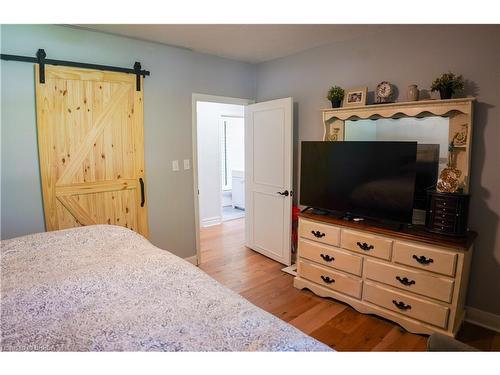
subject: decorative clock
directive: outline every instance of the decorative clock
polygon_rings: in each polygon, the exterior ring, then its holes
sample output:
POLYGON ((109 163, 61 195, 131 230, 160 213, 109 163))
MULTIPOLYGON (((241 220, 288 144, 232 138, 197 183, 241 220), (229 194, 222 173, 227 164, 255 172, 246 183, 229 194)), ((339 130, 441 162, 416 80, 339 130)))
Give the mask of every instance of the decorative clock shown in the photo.
POLYGON ((382 81, 384 82, 379 83, 376 88, 376 102, 377 104, 388 103, 392 103, 393 101, 394 92, 394 88, 392 84, 386 81, 382 81))

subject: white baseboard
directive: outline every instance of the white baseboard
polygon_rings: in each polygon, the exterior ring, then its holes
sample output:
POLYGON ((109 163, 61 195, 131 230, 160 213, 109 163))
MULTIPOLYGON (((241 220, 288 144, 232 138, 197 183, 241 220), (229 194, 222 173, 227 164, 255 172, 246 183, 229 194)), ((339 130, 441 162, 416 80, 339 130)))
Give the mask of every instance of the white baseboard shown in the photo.
POLYGON ((193 264, 193 265, 198 266, 198 262, 197 257, 195 254, 194 256, 188 257, 183 259, 185 260, 193 264))
POLYGON ((220 216, 214 216, 216 217, 212 217, 204 219, 201 220, 201 225, 202 227, 206 227, 221 224, 222 222, 222 217, 220 216))
POLYGON ((495 331, 500 333, 500 315, 488 312, 472 307, 466 306, 466 310, 465 321, 469 322, 482 327, 495 331))

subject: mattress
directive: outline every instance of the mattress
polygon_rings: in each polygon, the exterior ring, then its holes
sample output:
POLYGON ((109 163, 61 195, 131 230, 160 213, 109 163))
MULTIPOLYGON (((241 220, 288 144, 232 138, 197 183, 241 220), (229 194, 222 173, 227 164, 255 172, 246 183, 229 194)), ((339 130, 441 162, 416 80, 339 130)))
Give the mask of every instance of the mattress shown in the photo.
POLYGON ((255 306, 219 283, 193 265, 165 250, 157 248, 144 238, 131 230, 111 225, 97 225, 52 232, 42 233, 1 241, 1 350, 6 351, 330 351, 329 347, 304 334, 292 326, 255 306))

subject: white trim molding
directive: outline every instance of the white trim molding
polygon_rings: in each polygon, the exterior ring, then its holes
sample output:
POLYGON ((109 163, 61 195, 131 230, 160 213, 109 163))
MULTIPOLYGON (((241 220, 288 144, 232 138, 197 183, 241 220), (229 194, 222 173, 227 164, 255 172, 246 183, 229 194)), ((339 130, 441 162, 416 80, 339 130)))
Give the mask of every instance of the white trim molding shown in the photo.
POLYGON ((495 331, 500 333, 500 315, 499 315, 468 306, 466 306, 466 312, 465 321, 469 322, 482 327, 495 331))
POLYGON ((201 225, 203 227, 207 227, 220 224, 222 223, 222 217, 220 216, 216 216, 208 218, 202 220, 201 225))

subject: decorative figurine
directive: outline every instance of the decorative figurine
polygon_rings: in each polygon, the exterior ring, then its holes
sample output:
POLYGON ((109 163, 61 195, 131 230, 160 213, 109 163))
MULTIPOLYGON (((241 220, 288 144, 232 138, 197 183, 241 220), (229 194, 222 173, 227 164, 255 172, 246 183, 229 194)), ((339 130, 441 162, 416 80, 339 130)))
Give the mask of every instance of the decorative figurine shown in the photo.
POLYGON ((330 134, 328 138, 329 141, 337 141, 339 140, 338 137, 340 129, 338 128, 333 128, 331 133, 330 134))
POLYGON ((465 146, 467 142, 467 132, 468 134, 467 124, 462 124, 461 126, 461 130, 458 132, 456 132, 453 138, 453 142, 452 140, 454 146, 465 146))
POLYGON ((437 191, 439 192, 456 193, 460 186, 461 171, 454 167, 454 145, 452 140, 448 148, 449 153, 448 156, 448 162, 447 167, 442 170, 439 177, 437 185, 437 191))

